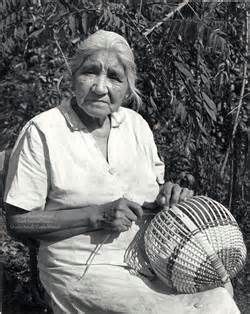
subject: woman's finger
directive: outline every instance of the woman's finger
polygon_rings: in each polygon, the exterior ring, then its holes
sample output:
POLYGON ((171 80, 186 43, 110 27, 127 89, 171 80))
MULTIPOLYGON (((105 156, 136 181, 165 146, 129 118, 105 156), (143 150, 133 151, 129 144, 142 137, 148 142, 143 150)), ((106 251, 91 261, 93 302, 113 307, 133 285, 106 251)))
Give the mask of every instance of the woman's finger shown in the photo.
POLYGON ((121 225, 118 230, 120 232, 124 232, 129 230, 129 227, 125 225, 121 225))
POLYGON ((158 205, 163 206, 165 205, 166 201, 166 199, 164 195, 160 193, 157 197, 156 202, 158 205))
POLYGON ((186 197, 190 198, 194 196, 194 191, 192 190, 188 190, 189 192, 188 191, 188 196, 186 197))
POLYGON ((166 182, 163 187, 162 192, 162 193, 165 198, 165 203, 164 205, 168 207, 170 206, 170 202, 172 193, 172 190, 174 186, 175 185, 171 182, 166 182))
POLYGON ((178 184, 174 184, 170 181, 165 183, 157 197, 156 202, 161 206, 171 206, 175 204, 193 196, 194 192, 193 191, 188 189, 189 188, 181 188, 178 184))
POLYGON ((132 221, 126 217, 124 217, 120 219, 120 223, 125 226, 129 228, 131 227, 132 223, 132 221))
POLYGON ((180 201, 185 201, 186 199, 190 197, 190 190, 187 188, 182 188, 180 195, 179 201, 182 202, 180 201))
POLYGON ((110 226, 107 226, 107 229, 117 232, 122 232, 126 231, 131 227, 132 223, 132 221, 125 217, 122 217, 117 219, 110 224, 110 226))
POLYGON ((132 201, 128 201, 127 205, 130 210, 138 217, 136 218, 141 218, 143 214, 143 210, 141 206, 137 203, 132 201))
POLYGON ((170 207, 179 202, 180 196, 182 189, 178 184, 175 184, 172 189, 171 197, 170 202, 170 207))
POLYGON ((127 218, 131 221, 137 221, 138 218, 137 217, 132 210, 128 209, 125 214, 127 218))

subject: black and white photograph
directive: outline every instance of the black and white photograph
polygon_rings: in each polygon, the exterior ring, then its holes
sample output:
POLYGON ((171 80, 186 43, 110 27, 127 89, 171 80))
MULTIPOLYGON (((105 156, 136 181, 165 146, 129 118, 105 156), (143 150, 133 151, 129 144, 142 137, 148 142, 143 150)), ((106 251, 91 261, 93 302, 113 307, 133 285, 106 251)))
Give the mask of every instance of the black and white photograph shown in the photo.
POLYGON ((250 59, 250 0, 0 0, 0 287, 0 314, 250 314, 250 94, 249 81, 250 59))

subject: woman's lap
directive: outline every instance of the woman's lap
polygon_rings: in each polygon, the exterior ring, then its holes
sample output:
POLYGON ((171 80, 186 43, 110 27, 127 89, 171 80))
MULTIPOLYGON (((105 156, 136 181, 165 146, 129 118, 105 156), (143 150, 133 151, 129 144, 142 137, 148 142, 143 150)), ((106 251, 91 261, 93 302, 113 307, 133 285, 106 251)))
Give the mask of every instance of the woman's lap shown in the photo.
MULTIPOLYGON (((49 275, 46 281, 42 280, 48 292, 53 299, 52 304, 55 314, 64 313, 79 313, 98 314, 105 313, 116 314, 114 313, 139 314, 196 314, 238 314, 239 312, 235 303, 227 291, 223 288, 219 288, 208 291, 190 295, 179 294, 175 294, 167 288, 163 287, 162 283, 158 280, 149 281, 147 278, 134 276, 124 267, 120 266, 104 265, 91 265, 85 275, 80 278, 80 271, 75 269, 67 272, 64 268, 62 274, 59 269, 49 275)), ((81 273, 82 275, 85 268, 82 268, 81 273)))

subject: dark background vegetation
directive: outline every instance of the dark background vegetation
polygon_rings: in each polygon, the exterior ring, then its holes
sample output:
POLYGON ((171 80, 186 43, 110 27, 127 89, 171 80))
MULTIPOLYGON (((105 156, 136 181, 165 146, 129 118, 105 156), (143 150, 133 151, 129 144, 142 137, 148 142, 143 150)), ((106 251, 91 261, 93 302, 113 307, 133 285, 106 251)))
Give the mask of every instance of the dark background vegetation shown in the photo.
MULTIPOLYGON (((0 35, 2 43, 0 49, 0 151, 12 147, 20 130, 25 123, 36 114, 59 104, 63 97, 71 97, 71 88, 69 62, 80 41, 98 29, 112 30, 124 35, 133 49, 138 69, 138 86, 142 93, 143 104, 139 111, 149 123, 154 133, 159 152, 166 164, 166 180, 171 180, 195 190, 196 194, 206 194, 226 205, 236 218, 245 237, 247 233, 247 180, 246 176, 247 158, 247 105, 246 101, 247 49, 247 10, 245 2, 219 2, 188 1, 182 6, 183 1, 151 0, 129 0, 123 1, 99 0, 93 1, 69 0, 0 0, 0 35)), ((6 234, 1 250, 6 260, 5 267, 6 281, 9 292, 6 297, 9 304, 14 304, 17 300, 24 305, 35 305, 30 283, 30 268, 28 264, 28 250, 22 244, 11 239, 6 234)), ((236 289, 236 299, 243 313, 250 313, 250 308, 246 298, 250 298, 250 291, 245 273, 243 271, 234 282, 236 289)), ((128 107, 135 107, 132 102, 128 107)))

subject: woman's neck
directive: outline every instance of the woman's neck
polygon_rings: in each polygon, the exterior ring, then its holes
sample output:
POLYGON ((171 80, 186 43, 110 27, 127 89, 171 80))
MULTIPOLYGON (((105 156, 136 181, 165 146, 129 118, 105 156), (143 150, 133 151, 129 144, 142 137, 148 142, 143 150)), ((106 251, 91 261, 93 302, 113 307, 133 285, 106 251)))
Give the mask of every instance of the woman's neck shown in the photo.
POLYGON ((90 116, 83 110, 79 107, 75 99, 72 99, 71 105, 73 109, 80 119, 88 129, 91 132, 97 129, 100 129, 106 126, 108 122, 109 125, 110 123, 110 121, 108 116, 103 118, 99 118, 90 116))

